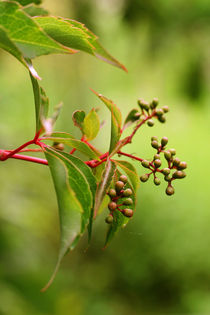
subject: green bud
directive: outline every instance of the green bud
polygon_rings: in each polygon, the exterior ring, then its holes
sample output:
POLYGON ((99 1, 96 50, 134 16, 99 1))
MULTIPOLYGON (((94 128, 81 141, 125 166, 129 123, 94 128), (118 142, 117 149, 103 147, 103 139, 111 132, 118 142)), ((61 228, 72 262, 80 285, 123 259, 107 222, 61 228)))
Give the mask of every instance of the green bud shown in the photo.
POLYGON ((146 110, 147 111, 148 111, 150 107, 148 102, 144 101, 142 103, 142 108, 146 110))
POLYGON ((159 102, 158 98, 154 98, 151 103, 150 105, 151 109, 152 109, 156 108, 159 102))
POLYGON ((111 201, 108 205, 109 210, 113 211, 117 208, 117 204, 116 203, 112 201, 112 203, 111 201))
POLYGON ((122 191, 122 189, 124 186, 124 182, 120 181, 117 181, 115 185, 115 189, 117 190, 118 193, 121 189, 122 191))
POLYGON ((168 138, 167 137, 163 137, 161 140, 161 143, 162 147, 166 146, 168 142, 168 138))
POLYGON ((130 198, 128 198, 123 201, 123 205, 132 205, 133 204, 133 200, 130 198))
POLYGON ((164 168, 162 171, 163 174, 165 175, 169 175, 170 173, 170 169, 168 168, 164 168))
POLYGON ((123 209, 122 212, 124 216, 128 217, 132 217, 133 215, 133 210, 131 209, 123 209))
POLYGON ((158 116, 158 121, 162 123, 165 123, 166 121, 166 120, 165 116, 161 115, 163 116, 158 116))
POLYGON ((156 159, 155 161, 154 159, 154 164, 156 168, 160 167, 162 163, 160 159, 156 159))
POLYGON ((179 158, 175 158, 173 161, 173 166, 178 166, 180 163, 181 162, 179 158))
POLYGON ((154 140, 151 142, 151 146, 156 149, 160 148, 159 147, 159 145, 157 141, 155 140, 154 140))
POLYGON ((155 154, 154 156, 154 160, 160 159, 160 154, 155 154))
POLYGON ((166 189, 166 191, 165 191, 167 195, 173 195, 174 193, 175 192, 173 187, 172 186, 168 186, 166 189))
POLYGON ((150 118, 147 122, 147 125, 151 127, 154 126, 154 121, 151 119, 150 118))
POLYGON ((137 121, 138 117, 139 119, 141 115, 138 111, 137 114, 136 112, 134 116, 137 121))
POLYGON ((147 174, 145 174, 140 177, 141 182, 145 182, 149 179, 149 175, 147 174))
POLYGON ((187 163, 183 161, 184 162, 180 162, 178 166, 178 169, 181 170, 188 168, 187 167, 187 163))
POLYGON ((148 168, 150 167, 150 162, 146 160, 143 160, 141 163, 143 167, 148 168))
POLYGON ((169 151, 165 151, 164 154, 165 159, 168 161, 171 159, 171 152, 169 151))
POLYGON ((159 178, 155 177, 154 180, 154 184, 156 185, 160 185, 161 182, 159 178))
POLYGON ((126 175, 122 175, 119 177, 119 181, 121 181, 125 183, 129 180, 128 179, 126 175))
POLYGON ((176 150, 173 148, 168 150, 170 151, 172 156, 176 155, 176 150))
POLYGON ((151 143, 153 141, 157 141, 158 143, 158 137, 157 136, 153 136, 152 138, 151 136, 151 143))
POLYGON ((172 178, 168 175, 165 175, 164 180, 168 182, 170 182, 172 178))
POLYGON ((173 178, 181 179, 185 177, 186 177, 186 173, 183 171, 179 170, 177 171, 173 174, 173 178))
POLYGON ((111 224, 113 221, 113 216, 111 214, 107 216, 105 220, 105 221, 107 224, 111 224))
POLYGON ((54 142, 53 147, 58 150, 63 151, 65 147, 64 148, 64 144, 60 143, 54 142))
POLYGON ((158 109, 156 109, 156 115, 158 116, 162 116, 164 113, 164 111, 160 108, 158 109))
POLYGON ((116 190, 114 189, 110 189, 108 193, 108 194, 111 198, 116 197, 116 190))
POLYGON ((165 114, 166 113, 169 111, 169 107, 167 106, 163 106, 162 108, 165 114))
POLYGON ((131 189, 129 188, 127 188, 123 193, 124 198, 125 197, 128 197, 132 195, 133 193, 131 189))

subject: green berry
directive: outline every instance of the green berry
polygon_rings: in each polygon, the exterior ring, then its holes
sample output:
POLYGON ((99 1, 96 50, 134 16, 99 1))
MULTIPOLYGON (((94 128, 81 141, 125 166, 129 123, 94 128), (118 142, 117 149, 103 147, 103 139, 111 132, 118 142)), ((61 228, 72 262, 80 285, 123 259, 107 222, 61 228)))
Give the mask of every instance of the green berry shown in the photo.
POLYGON ((145 174, 140 177, 141 182, 145 182, 149 179, 149 175, 147 174, 145 174))
POLYGON ((164 154, 165 159, 168 161, 171 159, 171 152, 169 151, 165 151, 164 154))
POLYGON ((185 162, 180 162, 178 166, 178 169, 181 170, 188 168, 187 167, 187 163, 185 162))
POLYGON ((126 175, 122 175, 119 177, 119 181, 121 181, 125 183, 129 180, 128 179, 126 175))
POLYGON ((157 141, 158 143, 158 137, 157 136, 153 136, 152 138, 151 136, 151 143, 153 141, 157 141))
POLYGON ((167 137, 163 137, 161 140, 161 145, 162 147, 166 146, 168 142, 168 138, 167 137))
POLYGON ((169 107, 167 106, 163 106, 162 108, 165 114, 166 113, 169 111, 169 107))
POLYGON ((118 193, 120 191, 120 189, 121 191, 124 186, 124 182, 120 181, 117 181, 115 185, 115 187, 118 193))
POLYGON ((160 159, 160 154, 155 154, 154 156, 154 160, 160 159))
POLYGON ((117 208, 117 204, 116 203, 112 201, 112 203, 111 201, 108 205, 109 210, 113 211, 117 208))
POLYGON ((150 167, 150 162, 146 160, 143 160, 141 163, 143 167, 148 168, 150 167))
POLYGON ((151 119, 150 118, 147 122, 147 125, 151 127, 155 126, 154 125, 154 121, 151 119))
POLYGON ((160 167, 162 163, 160 159, 156 159, 155 161, 154 159, 154 164, 156 168, 160 167))
POLYGON ((132 217, 133 215, 133 210, 131 209, 123 209, 122 212, 124 216, 128 217, 132 217))
POLYGON ((168 186, 166 189, 166 191, 165 191, 167 195, 173 195, 174 193, 175 192, 173 187, 172 186, 168 186))
POLYGON ((156 185, 160 185, 161 182, 159 178, 155 177, 154 180, 154 184, 156 185))
POLYGON ((132 205, 133 204, 133 200, 130 198, 128 198, 123 201, 123 205, 132 205))
POLYGON ((168 182, 170 182, 172 178, 168 175, 165 175, 164 180, 168 182))
POLYGON ((168 150, 170 151, 172 156, 176 155, 176 150, 173 148, 168 150))
POLYGON ((168 168, 164 168, 162 171, 163 174, 165 175, 169 175, 170 173, 170 169, 168 168))
POLYGON ((157 141, 155 140, 154 140, 151 142, 151 146, 156 149, 160 148, 159 147, 159 145, 157 141))
POLYGON ((111 224, 113 221, 113 216, 111 214, 107 216, 105 220, 105 221, 107 224, 111 224))
POLYGON ((158 116, 158 118, 159 122, 164 123, 166 122, 166 120, 165 116, 161 115, 163 116, 158 116))
POLYGON ((111 198, 116 197, 116 190, 114 189, 110 189, 108 193, 108 194, 111 198))
POLYGON ((186 177, 186 173, 183 171, 179 170, 177 171, 173 174, 173 178, 181 179, 185 177, 186 177))
POLYGON ((150 105, 151 109, 152 109, 156 108, 159 102, 158 98, 154 98, 151 103, 150 105))
POLYGON ((164 111, 160 108, 156 110, 156 115, 158 116, 162 116, 164 113, 164 111))
POLYGON ((129 188, 127 188, 123 193, 124 198, 125 197, 128 197, 132 195, 133 193, 131 189, 129 188))
POLYGON ((173 166, 179 166, 180 162, 181 162, 179 158, 175 158, 173 161, 173 166))

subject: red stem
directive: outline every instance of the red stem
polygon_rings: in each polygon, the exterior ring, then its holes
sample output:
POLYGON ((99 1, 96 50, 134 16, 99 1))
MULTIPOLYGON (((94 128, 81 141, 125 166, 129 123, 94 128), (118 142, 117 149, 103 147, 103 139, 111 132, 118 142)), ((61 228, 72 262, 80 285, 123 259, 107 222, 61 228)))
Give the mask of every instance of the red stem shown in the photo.
POLYGON ((28 156, 17 154, 14 155, 9 158, 12 158, 22 160, 36 163, 41 164, 48 165, 48 161, 47 160, 35 157, 28 156))

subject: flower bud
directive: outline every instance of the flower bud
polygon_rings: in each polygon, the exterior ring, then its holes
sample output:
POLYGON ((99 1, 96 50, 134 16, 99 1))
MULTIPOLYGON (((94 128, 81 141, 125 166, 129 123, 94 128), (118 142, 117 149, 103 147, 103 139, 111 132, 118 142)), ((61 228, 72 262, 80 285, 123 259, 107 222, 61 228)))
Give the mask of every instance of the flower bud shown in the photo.
POLYGON ((162 147, 166 146, 168 142, 168 138, 167 137, 163 137, 161 140, 161 143, 162 147))
POLYGON ((170 173, 170 169, 168 168, 164 168, 162 171, 163 174, 165 175, 169 175, 170 173))
POLYGON ((112 201, 112 203, 111 201, 108 205, 108 207, 110 211, 114 211, 117 207, 117 204, 116 203, 112 201))
POLYGON ((133 200, 130 198, 128 198, 123 201, 123 205, 132 205, 133 204, 133 200))
POLYGON ((117 190, 118 193, 124 186, 124 182, 120 181, 117 181, 115 185, 115 189, 117 190))
POLYGON ((165 191, 167 195, 173 195, 174 193, 175 192, 173 187, 172 186, 168 186, 166 189, 166 191, 165 191))
POLYGON ((63 151, 64 149, 64 144, 62 143, 54 142, 53 147, 58 150, 63 151))
POLYGON ((122 175, 119 177, 119 181, 121 181, 125 183, 129 180, 128 179, 126 175, 122 175))
POLYGON ((105 220, 105 221, 107 224, 111 224, 113 221, 113 216, 111 214, 107 216, 105 220))
POLYGON ((155 154, 154 156, 154 160, 160 159, 160 154, 155 154))
POLYGON ((141 163, 143 167, 148 168, 150 167, 150 162, 146 160, 143 160, 141 163))
POLYGON ((165 116, 161 115, 163 116, 158 116, 158 121, 162 123, 165 123, 166 121, 166 120, 165 116))
POLYGON ((111 198, 116 197, 116 190, 114 189, 110 189, 108 193, 108 194, 111 198))
POLYGON ((129 188, 127 188, 123 193, 124 198, 125 197, 128 197, 132 195, 133 193, 131 189, 129 188))
POLYGON ((133 215, 133 210, 131 209, 123 209, 122 212, 124 216, 128 217, 132 217, 133 215))
POLYGON ((184 162, 180 162, 178 166, 178 169, 181 170, 188 168, 187 167, 187 163, 183 161, 184 162))
POLYGON ((160 148, 159 147, 159 145, 157 141, 155 140, 154 140, 151 142, 151 146, 156 149, 160 148))
POLYGON ((158 143, 158 137, 157 136, 153 136, 152 138, 151 136, 151 143, 153 141, 157 141, 158 143))
POLYGON ((147 124, 149 127, 153 127, 154 125, 154 121, 151 119, 150 118, 147 122, 147 124))
POLYGON ((176 155, 176 150, 173 148, 169 149, 169 150, 172 156, 176 155))
POLYGON ((160 167, 162 163, 160 159, 156 159, 155 161, 154 159, 154 164, 156 168, 160 167))
POLYGON ((181 179, 185 177, 186 177, 186 173, 183 171, 179 170, 177 171, 173 174, 173 178, 181 179))
POLYGON ((165 175, 164 180, 168 182, 170 182, 172 178, 168 175, 165 175))
POLYGON ((156 115, 158 116, 162 116, 164 113, 164 111, 160 108, 156 110, 156 115))
POLYGON ((163 106, 162 109, 164 112, 165 113, 167 113, 169 111, 169 107, 167 106, 163 106))
POLYGON ((152 109, 156 108, 159 102, 158 98, 154 98, 151 103, 150 106, 151 110, 152 109))
POLYGON ((154 184, 156 185, 160 185, 161 182, 159 178, 155 177, 154 180, 154 184))
POLYGON ((178 166, 180 163, 181 162, 179 158, 175 158, 173 161, 173 166, 178 166))
POLYGON ((164 154, 165 159, 168 161, 171 159, 171 152, 169 151, 165 151, 164 154))
POLYGON ((149 179, 149 175, 147 174, 145 174, 140 177, 141 182, 145 182, 149 179))

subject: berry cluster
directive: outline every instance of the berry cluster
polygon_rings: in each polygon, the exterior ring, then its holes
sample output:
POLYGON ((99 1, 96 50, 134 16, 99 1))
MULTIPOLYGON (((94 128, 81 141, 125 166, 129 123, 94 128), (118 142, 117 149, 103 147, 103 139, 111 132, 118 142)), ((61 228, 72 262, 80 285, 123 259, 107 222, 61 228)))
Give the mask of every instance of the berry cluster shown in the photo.
POLYGON ((165 123, 166 119, 165 114, 169 111, 169 107, 168 106, 164 106, 161 108, 157 108, 159 102, 157 98, 154 98, 151 103, 146 102, 145 100, 141 99, 138 100, 138 104, 141 110, 141 119, 143 115, 144 116, 146 117, 151 116, 150 120, 149 118, 147 121, 147 125, 151 127, 154 126, 154 121, 152 118, 153 117, 158 119, 161 123, 165 123))
POLYGON ((133 205, 133 201, 131 197, 133 193, 132 189, 128 188, 125 188, 126 184, 128 180, 126 175, 121 175, 118 180, 115 184, 115 188, 111 188, 107 193, 110 198, 110 203, 109 201, 108 207, 110 214, 106 217, 105 222, 109 224, 113 223, 113 215, 114 211, 120 211, 124 216, 129 218, 133 216, 133 210, 129 208, 126 208, 126 206, 130 206, 133 205), (119 207, 123 207, 123 209, 121 208, 119 207))
POLYGON ((166 150, 166 146, 168 142, 168 137, 162 137, 160 145, 158 142, 158 138, 154 136, 151 139, 151 146, 158 151, 155 154, 152 161, 144 160, 141 163, 143 167, 148 168, 151 172, 143 175, 139 178, 142 182, 146 182, 152 174, 154 177, 154 185, 160 185, 161 181, 156 175, 157 173, 161 173, 164 175, 164 179, 168 184, 166 190, 166 195, 174 195, 174 188, 172 185, 172 181, 186 177, 186 173, 184 171, 187 167, 187 163, 180 160, 179 158, 175 157, 176 153, 176 149, 170 149, 166 150), (161 153, 163 154, 165 159, 167 163, 167 167, 160 169, 162 164, 161 157, 161 153))

